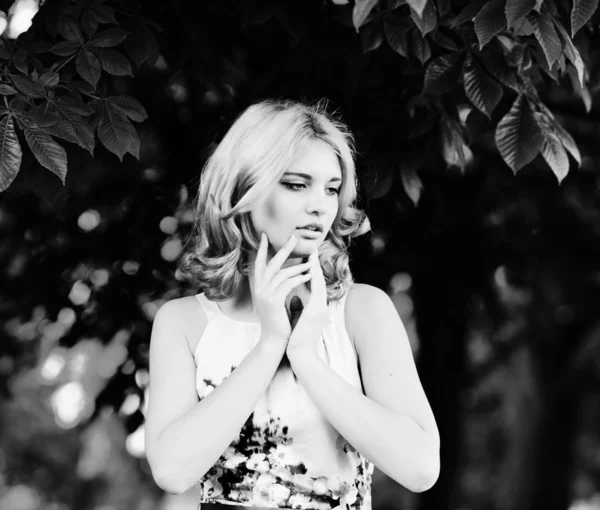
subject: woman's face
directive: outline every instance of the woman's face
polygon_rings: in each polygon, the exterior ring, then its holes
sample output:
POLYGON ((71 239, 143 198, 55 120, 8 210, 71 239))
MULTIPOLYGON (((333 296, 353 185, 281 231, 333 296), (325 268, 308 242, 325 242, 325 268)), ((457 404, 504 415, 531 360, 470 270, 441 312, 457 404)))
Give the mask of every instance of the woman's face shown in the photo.
POLYGON ((339 207, 338 196, 342 181, 342 172, 337 156, 328 144, 320 140, 310 140, 268 195, 251 213, 252 220, 259 237, 263 231, 269 239, 269 258, 273 256, 288 240, 292 234, 298 239, 295 247, 282 267, 299 263, 317 249, 325 239, 333 223, 339 207), (311 235, 298 229, 313 222, 322 226, 322 230, 311 235))

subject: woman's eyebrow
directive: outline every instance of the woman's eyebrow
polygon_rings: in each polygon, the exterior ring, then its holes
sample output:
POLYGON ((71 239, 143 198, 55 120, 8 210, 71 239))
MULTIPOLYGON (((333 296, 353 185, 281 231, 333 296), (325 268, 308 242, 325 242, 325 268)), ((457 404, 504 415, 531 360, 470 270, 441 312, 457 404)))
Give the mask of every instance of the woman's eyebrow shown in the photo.
MULTIPOLYGON (((304 173, 300 172, 286 172, 283 176, 293 175, 306 178, 310 181, 312 181, 312 176, 309 174, 304 173)), ((338 177, 332 177, 329 182, 336 181, 342 181, 342 179, 338 177)))

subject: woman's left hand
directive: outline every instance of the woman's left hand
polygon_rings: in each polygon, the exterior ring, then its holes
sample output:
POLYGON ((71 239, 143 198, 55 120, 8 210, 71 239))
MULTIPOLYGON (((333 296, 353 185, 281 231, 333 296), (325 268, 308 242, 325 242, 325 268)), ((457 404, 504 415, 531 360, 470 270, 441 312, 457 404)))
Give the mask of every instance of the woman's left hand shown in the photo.
POLYGON ((308 301, 301 311, 300 317, 295 324, 292 319, 292 332, 287 345, 286 353, 290 361, 295 354, 309 351, 317 355, 317 346, 321 339, 322 330, 329 321, 330 317, 329 309, 327 305, 327 301, 326 282, 321 267, 318 255, 318 251, 315 252, 309 256, 311 279, 310 278, 311 286, 310 296, 308 301))

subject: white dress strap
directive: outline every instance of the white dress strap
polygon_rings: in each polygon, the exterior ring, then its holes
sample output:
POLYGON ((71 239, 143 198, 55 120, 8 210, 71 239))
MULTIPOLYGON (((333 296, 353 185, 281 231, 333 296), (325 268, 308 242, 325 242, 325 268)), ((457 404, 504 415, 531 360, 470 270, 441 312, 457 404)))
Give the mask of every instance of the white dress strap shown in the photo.
POLYGON ((207 317, 209 323, 213 318, 221 313, 220 309, 216 302, 208 300, 203 291, 202 293, 196 294, 195 296, 199 302, 203 309, 207 317))

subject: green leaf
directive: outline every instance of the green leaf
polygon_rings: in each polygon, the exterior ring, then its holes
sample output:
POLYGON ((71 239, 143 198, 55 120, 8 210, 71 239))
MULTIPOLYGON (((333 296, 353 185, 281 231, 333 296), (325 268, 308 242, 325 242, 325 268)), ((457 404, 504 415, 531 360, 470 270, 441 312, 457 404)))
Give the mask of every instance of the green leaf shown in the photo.
POLYGON ((73 80, 67 84, 84 94, 89 96, 94 95, 96 91, 94 86, 85 81, 79 80, 73 80))
POLYGON ((461 11, 455 18, 450 26, 453 29, 474 18, 485 3, 485 0, 483 1, 468 2, 464 8, 461 11))
POLYGON ((0 41, 0 60, 8 60, 12 58, 12 54, 7 47, 5 42, 1 40, 0 41))
POLYGON ((598 0, 574 0, 571 15, 571 37, 574 37, 575 35, 584 24, 588 22, 598 7, 598 0))
POLYGON ((64 103, 56 101, 52 103, 52 111, 59 117, 59 121, 49 130, 50 134, 74 143, 85 149, 92 154, 94 146, 94 133, 92 127, 76 113, 69 108, 65 107, 64 103))
POLYGON ((463 174, 467 163, 467 158, 472 154, 465 140, 462 126, 458 121, 450 116, 442 113, 440 124, 440 138, 442 155, 448 167, 458 167, 463 174))
POLYGON ((46 132, 51 135, 68 141, 76 144, 86 150, 93 156, 94 140, 94 133, 91 127, 79 117, 69 112, 70 117, 68 120, 62 119, 52 126, 44 129, 46 132))
POLYGON ((59 74, 55 72, 46 72, 39 78, 38 83, 43 87, 55 87, 59 82, 59 74))
POLYGON ((63 109, 67 109, 82 116, 87 116, 92 114, 94 110, 84 103, 73 98, 69 96, 59 96, 54 99, 54 103, 58 108, 63 109))
POLYGON ((571 136, 562 126, 559 122, 553 119, 553 124, 554 131, 560 140, 563 145, 570 153, 580 166, 581 164, 581 156, 578 148, 575 142, 571 136))
POLYGON ((519 90, 515 70, 509 64, 498 44, 492 43, 487 45, 482 55, 481 60, 488 71, 493 77, 505 86, 519 92, 519 90))
POLYGON ((502 0, 492 0, 484 5, 483 7, 474 18, 474 29, 479 42, 480 51, 485 45, 491 41, 493 37, 506 28, 506 19, 504 9, 504 4, 502 0))
POLYGON ((29 97, 36 98, 41 98, 45 97, 43 91, 42 87, 37 83, 31 81, 24 76, 16 74, 11 74, 10 76, 12 79, 14 84, 19 91, 29 97))
POLYGON ((29 110, 29 116, 32 122, 36 124, 38 127, 43 128, 49 127, 55 124, 58 120, 58 116, 54 112, 50 111, 48 102, 45 102, 29 110))
POLYGON ((409 165, 402 165, 401 170, 401 177, 404 190, 415 206, 417 206, 420 199, 421 193, 424 187, 422 181, 414 168, 409 165))
MULTIPOLYGON (((12 98, 9 102, 9 109, 14 113, 19 113, 23 112, 28 105, 22 98, 17 96, 17 97, 12 98)), ((18 116, 17 119, 18 121, 18 116)))
POLYGON ((460 63, 464 54, 461 52, 454 52, 437 58, 432 60, 428 65, 425 73, 423 89, 423 93, 438 95, 449 90, 455 86, 460 75, 460 63))
POLYGON ((133 155, 136 159, 140 160, 140 140, 137 132, 134 130, 131 137, 130 144, 128 148, 128 152, 133 155))
POLYGON ((427 39, 423 38, 418 31, 414 29, 410 31, 410 39, 412 51, 413 55, 417 57, 421 63, 421 64, 425 64, 431 57, 431 50, 430 45, 427 39))
POLYGON ((17 69, 17 70, 26 75, 29 73, 29 69, 27 63, 23 60, 17 59, 13 59, 13 63, 17 69))
POLYGON ((61 56, 69 56, 73 54, 81 48, 81 44, 77 42, 68 41, 64 41, 58 43, 52 47, 51 47, 49 51, 54 54, 61 56))
POLYGON ((356 0, 353 10, 352 14, 352 18, 353 24, 358 34, 359 29, 365 21, 368 16, 379 0, 356 0))
POLYGON ((515 173, 533 160, 540 150, 543 142, 543 135, 530 106, 528 101, 523 95, 519 95, 513 104, 509 112, 498 123, 495 134, 495 142, 498 149, 505 162, 515 173))
POLYGON ((512 28, 515 36, 529 36, 534 34, 534 30, 533 27, 526 17, 520 19, 516 21, 512 28))
POLYGON ((125 40, 124 47, 127 54, 132 61, 139 67, 149 58, 151 50, 149 42, 145 35, 149 31, 140 28, 125 40))
POLYGON ((436 4, 436 9, 438 13, 439 19, 446 18, 448 13, 451 13, 452 5, 452 4, 451 0, 435 0, 436 4))
POLYGON ((428 2, 428 0, 407 0, 408 5, 417 13, 418 17, 422 18, 424 13, 424 11, 428 2))
POLYGON ((103 113, 104 104, 105 100, 95 99, 86 104, 93 110, 93 114, 87 119, 91 127, 95 130, 98 126, 103 113))
POLYGON ((557 19, 553 19, 554 24, 562 41, 562 43, 566 56, 576 69, 580 85, 582 88, 584 85, 584 63, 578 50, 573 43, 566 30, 557 19))
POLYGON ((360 27, 359 32, 360 37, 363 48, 364 53, 377 49, 383 41, 383 36, 381 32, 380 25, 378 22, 371 22, 360 27))
POLYGON ((93 48, 93 51, 100 61, 103 70, 112 75, 123 76, 133 76, 131 64, 125 55, 115 50, 100 48, 93 48))
POLYGON ((512 28, 515 23, 525 17, 534 7, 536 3, 536 0, 506 0, 505 12, 507 23, 508 28, 512 28))
POLYGON ((124 96, 111 96, 107 98, 107 101, 115 105, 122 110, 125 115, 135 122, 142 122, 148 118, 146 111, 139 101, 131 96, 122 95, 124 96))
POLYGON ((16 90, 12 87, 10 85, 4 84, 0 84, 0 95, 6 95, 4 96, 10 95, 17 94, 17 90, 16 90))
POLYGON ((106 24, 119 25, 115 17, 115 12, 113 8, 103 3, 98 3, 94 5, 91 5, 88 9, 91 14, 97 19, 99 23, 106 24))
POLYGON ((451 51, 458 51, 458 47, 454 41, 449 37, 445 35, 438 29, 431 36, 433 42, 437 45, 443 48, 447 49, 451 51))
POLYGON ((385 36, 388 43, 393 50, 404 57, 408 59, 408 49, 407 32, 411 24, 410 19, 406 16, 402 16, 396 12, 391 12, 386 15, 383 21, 383 27, 385 36))
POLYGON ((64 16, 59 19, 59 23, 58 27, 59 31, 66 41, 77 42, 83 45, 84 38, 79 25, 73 18, 64 16))
POLYGON ((501 99, 503 93, 502 86, 489 75, 478 59, 470 52, 468 52, 463 65, 464 86, 466 94, 472 104, 489 118, 501 99))
POLYGON ((147 33, 146 40, 150 48, 150 53, 147 60, 147 64, 153 65, 157 62, 160 55, 160 50, 158 44, 154 35, 148 28, 145 33, 147 33))
POLYGON ((25 138, 33 154, 40 164, 52 172, 59 177, 64 185, 67 171, 67 155, 65 149, 51 138, 47 133, 41 130, 33 128, 24 129, 25 138))
POLYGON ((11 115, 6 115, 0 119, 0 192, 6 190, 15 179, 19 171, 22 159, 22 151, 14 126, 13 120, 11 115))
POLYGON ((83 30, 88 36, 94 34, 98 28, 99 24, 98 20, 91 11, 87 10, 82 16, 81 21, 81 26, 83 30))
POLYGON ((113 27, 98 33, 90 40, 89 45, 96 47, 105 48, 112 47, 116 46, 126 39, 130 32, 124 30, 117 27, 113 27))
POLYGON ((471 107, 465 121, 465 127, 470 146, 475 145, 482 136, 486 136, 487 126, 489 122, 486 116, 479 110, 471 107))
POLYGON ((562 181, 569 171, 569 164, 568 157, 559 139, 552 132, 544 132, 544 140, 541 151, 543 157, 550 167, 558 179, 559 183, 562 181))
POLYGON ((572 67, 569 67, 566 74, 568 75, 572 85, 573 90, 578 97, 580 97, 584 104, 587 115, 590 113, 592 106, 592 96, 589 89, 585 83, 581 85, 576 74, 576 70, 572 67))
POLYGON ((556 30, 554 28, 551 15, 547 13, 541 15, 533 10, 527 17, 527 19, 531 24, 534 30, 535 35, 542 48, 550 69, 554 63, 560 56, 562 52, 562 46, 556 30))
POLYGON ((31 42, 28 47, 29 51, 34 54, 38 54, 43 53, 50 51, 52 45, 47 41, 41 40, 37 40, 31 42))
POLYGON ((131 144, 131 137, 134 136, 135 129, 120 108, 106 100, 103 103, 100 120, 98 126, 98 134, 100 140, 108 150, 117 155, 122 162, 123 155, 128 151, 131 144))
POLYGON ((95 87, 101 75, 101 66, 100 61, 96 55, 87 49, 83 49, 78 53, 76 60, 76 67, 77 71, 82 78, 95 87))
POLYGON ((436 29, 438 24, 437 15, 435 8, 431 0, 426 3, 423 11, 420 17, 415 10, 411 10, 411 17, 421 33, 423 37, 430 32, 436 29))

